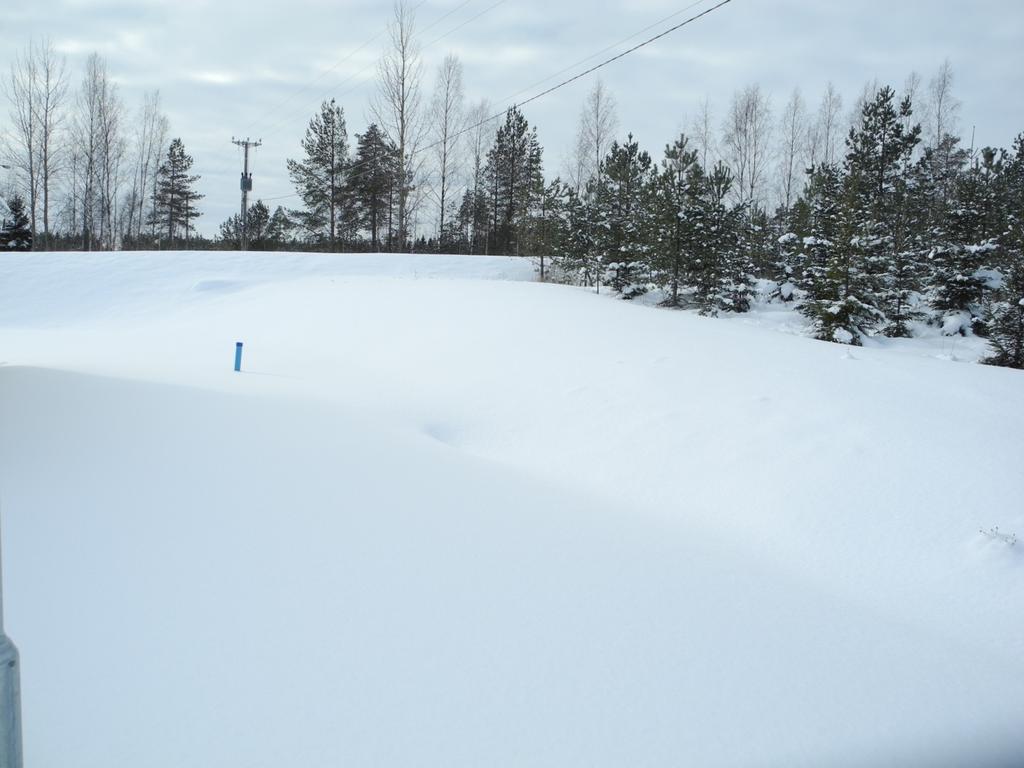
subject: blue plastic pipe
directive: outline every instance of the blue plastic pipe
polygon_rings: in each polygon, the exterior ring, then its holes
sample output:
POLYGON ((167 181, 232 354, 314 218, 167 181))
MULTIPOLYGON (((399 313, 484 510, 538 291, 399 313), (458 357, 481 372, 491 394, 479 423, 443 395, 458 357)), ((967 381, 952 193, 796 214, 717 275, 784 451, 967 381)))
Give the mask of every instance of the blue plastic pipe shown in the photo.
POLYGON ((234 371, 239 372, 241 371, 243 343, 238 341, 236 344, 235 356, 234 371))

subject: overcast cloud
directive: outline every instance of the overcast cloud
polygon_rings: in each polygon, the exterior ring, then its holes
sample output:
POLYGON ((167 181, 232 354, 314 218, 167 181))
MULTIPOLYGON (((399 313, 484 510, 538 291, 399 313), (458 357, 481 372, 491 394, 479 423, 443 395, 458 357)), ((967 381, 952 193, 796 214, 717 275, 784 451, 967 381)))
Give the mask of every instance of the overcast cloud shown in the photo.
MULTIPOLYGON (((239 158, 231 136, 262 138, 265 144, 255 159, 256 195, 265 199, 293 193, 285 172, 284 158, 295 157, 307 121, 322 99, 333 96, 345 107, 351 135, 365 128, 375 68, 390 12, 390 1, 304 0, 240 2, 230 0, 39 0, 11 3, 0 14, 0 65, 4 69, 32 37, 48 36, 66 57, 76 86, 84 60, 94 50, 105 57, 130 109, 139 107, 144 92, 159 88, 174 136, 181 136, 203 178, 203 231, 212 234, 223 219, 237 210, 239 158)), ((654 154, 686 125, 706 95, 720 120, 735 90, 756 81, 771 95, 778 111, 796 86, 813 107, 830 79, 843 93, 848 107, 871 79, 901 87, 912 70, 927 78, 949 57, 954 67, 965 136, 977 125, 977 144, 1007 146, 1024 127, 1024 4, 1018 0, 980 0, 964 5, 922 0, 839 2, 831 0, 735 0, 718 12, 603 70, 601 75, 618 101, 622 132, 630 131, 654 154)), ((689 0, 610 0, 601 3, 582 0, 507 0, 473 21, 497 0, 437 0, 426 0, 417 12, 424 44, 455 30, 423 51, 429 77, 445 54, 452 51, 463 59, 468 100, 488 97, 498 109, 511 103, 507 97, 687 6, 689 0)), ((549 177, 558 173, 573 136, 580 105, 596 74, 528 107, 525 115, 539 129, 549 177)), ((8 126, 5 107, 0 125, 8 126)))

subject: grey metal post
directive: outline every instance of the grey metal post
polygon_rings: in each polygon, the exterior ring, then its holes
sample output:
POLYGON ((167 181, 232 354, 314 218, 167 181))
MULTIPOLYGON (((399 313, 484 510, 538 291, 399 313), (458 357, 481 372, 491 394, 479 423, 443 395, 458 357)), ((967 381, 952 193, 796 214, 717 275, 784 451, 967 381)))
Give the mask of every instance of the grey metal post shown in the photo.
MULTIPOLYGON (((4 632, 3 622, 2 575, 2 557, 0 557, 0 768, 23 768, 20 689, 20 661, 17 649, 4 632)), ((2 548, 2 538, 0 538, 0 548, 2 548)))
POLYGON ((262 141, 258 140, 254 142, 248 139, 244 140, 237 140, 233 138, 232 143, 243 148, 244 152, 244 168, 242 173, 241 182, 240 245, 240 250, 246 251, 248 243, 247 234, 247 223, 248 193, 253 189, 252 176, 249 170, 249 154, 250 148, 256 148, 262 145, 262 141))

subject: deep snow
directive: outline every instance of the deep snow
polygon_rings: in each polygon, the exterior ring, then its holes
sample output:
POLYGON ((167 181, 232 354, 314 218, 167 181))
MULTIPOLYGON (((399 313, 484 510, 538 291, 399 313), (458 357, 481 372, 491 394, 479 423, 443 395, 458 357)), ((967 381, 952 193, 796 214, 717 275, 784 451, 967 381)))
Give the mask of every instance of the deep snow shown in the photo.
POLYGON ((22 652, 26 763, 33 766, 546 765, 754 766, 1014 765, 1024 753, 1024 551, 979 531, 1024 532, 1024 378, 1017 372, 936 360, 931 347, 847 349, 752 325, 634 306, 571 288, 531 283, 531 264, 506 258, 175 254, 21 255, 0 260, 0 483, 4 516, 7 628, 22 652), (244 374, 230 372, 237 340, 246 342, 244 374))

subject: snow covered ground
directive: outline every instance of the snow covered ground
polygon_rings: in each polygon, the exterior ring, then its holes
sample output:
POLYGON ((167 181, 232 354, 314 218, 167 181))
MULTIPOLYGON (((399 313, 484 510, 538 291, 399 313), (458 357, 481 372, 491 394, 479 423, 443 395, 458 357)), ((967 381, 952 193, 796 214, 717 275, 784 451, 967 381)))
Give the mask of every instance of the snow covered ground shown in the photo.
POLYGON ((489 258, 171 253, 7 256, 0 260, 0 502, 3 510, 6 624, 22 655, 26 764, 34 768, 170 766, 1012 766, 1024 764, 1024 549, 980 534, 980 529, 1024 533, 1024 377, 1019 372, 942 361, 941 341, 850 350, 750 323, 648 309, 565 287, 535 284, 528 261, 489 258), (235 341, 245 341, 244 374, 231 372, 235 341))

